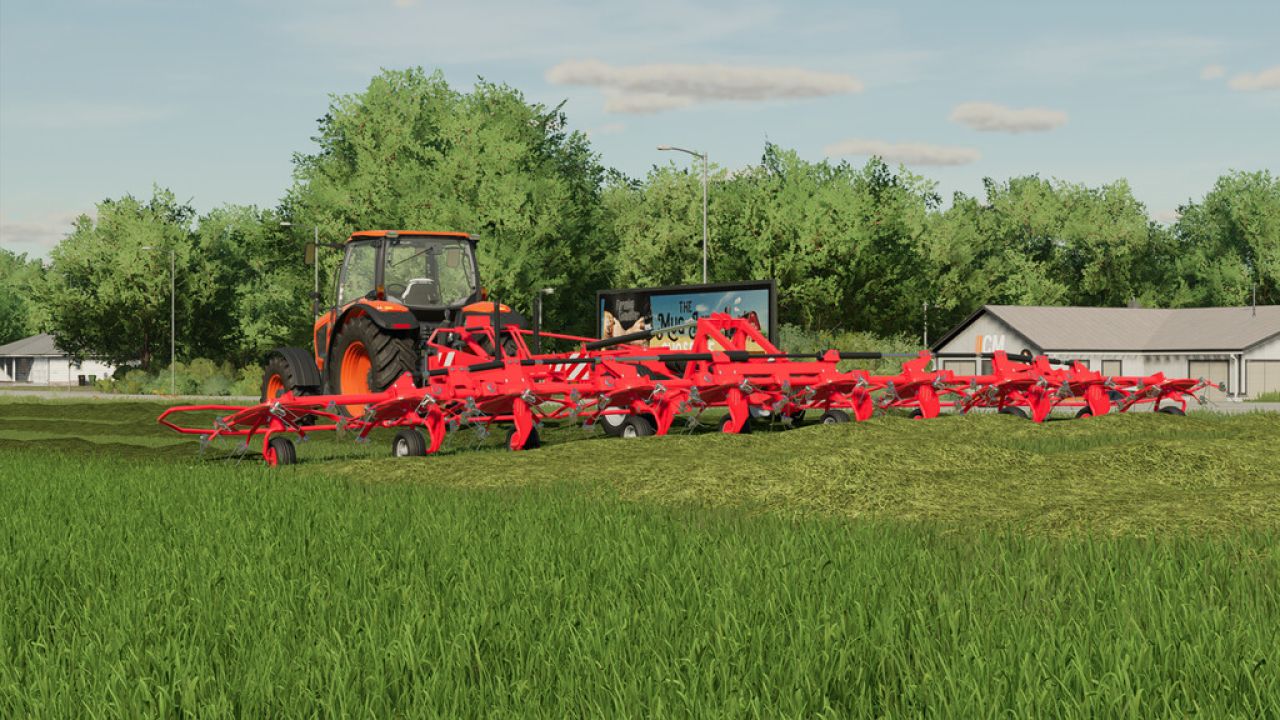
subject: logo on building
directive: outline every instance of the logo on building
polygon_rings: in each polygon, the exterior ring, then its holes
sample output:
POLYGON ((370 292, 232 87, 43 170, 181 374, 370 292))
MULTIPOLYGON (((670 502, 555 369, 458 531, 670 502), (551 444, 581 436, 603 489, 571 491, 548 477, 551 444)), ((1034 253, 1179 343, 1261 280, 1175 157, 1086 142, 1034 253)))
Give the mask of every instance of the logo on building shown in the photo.
POLYGON ((1005 350, 1006 338, 1005 334, 989 334, 987 335, 978 335, 975 339, 975 353, 979 353, 986 354, 1005 350))

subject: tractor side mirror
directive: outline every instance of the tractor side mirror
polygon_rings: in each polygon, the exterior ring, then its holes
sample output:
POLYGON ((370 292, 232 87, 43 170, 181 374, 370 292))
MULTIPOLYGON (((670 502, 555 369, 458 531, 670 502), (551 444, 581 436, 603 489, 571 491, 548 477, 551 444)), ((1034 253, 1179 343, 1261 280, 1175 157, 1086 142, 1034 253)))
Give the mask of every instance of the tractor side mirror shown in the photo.
POLYGON ((315 243, 307 243, 305 247, 305 264, 309 265, 313 265, 316 263, 317 247, 315 243))

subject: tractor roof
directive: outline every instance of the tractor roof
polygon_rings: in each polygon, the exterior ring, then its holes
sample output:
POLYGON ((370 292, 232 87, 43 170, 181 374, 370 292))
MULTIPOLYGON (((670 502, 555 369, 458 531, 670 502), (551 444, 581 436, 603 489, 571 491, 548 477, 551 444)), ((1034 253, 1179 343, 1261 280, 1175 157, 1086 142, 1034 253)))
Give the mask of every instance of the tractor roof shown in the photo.
POLYGON ((403 236, 441 236, 468 239, 474 241, 478 239, 476 236, 466 233, 451 231, 393 230, 365 230, 353 232, 347 240, 349 242, 359 239, 378 238, 393 234, 403 236))

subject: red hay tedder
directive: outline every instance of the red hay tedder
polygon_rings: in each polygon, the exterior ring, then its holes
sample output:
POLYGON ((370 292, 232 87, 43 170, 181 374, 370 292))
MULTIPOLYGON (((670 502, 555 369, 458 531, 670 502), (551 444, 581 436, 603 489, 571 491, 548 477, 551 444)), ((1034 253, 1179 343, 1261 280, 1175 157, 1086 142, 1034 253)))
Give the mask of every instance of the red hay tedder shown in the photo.
POLYGON ((193 405, 168 408, 157 421, 179 433, 200 435, 205 442, 224 437, 243 438, 244 448, 259 439, 262 456, 269 465, 292 464, 297 458, 291 437, 345 429, 363 441, 375 427, 397 429, 391 452, 399 457, 436 453, 447 435, 468 427, 486 435, 495 425, 508 427, 508 445, 513 451, 539 447, 538 425, 547 420, 580 420, 589 427, 601 423, 607 434, 630 437, 667 434, 679 416, 696 426, 698 417, 711 407, 724 410, 719 429, 725 433, 750 433, 752 418, 772 418, 789 425, 800 423, 808 412, 821 413, 822 424, 869 420, 877 410, 904 409, 918 419, 936 418, 945 407, 961 414, 982 407, 1043 422, 1055 407, 1077 407, 1079 416, 1126 412, 1142 404, 1163 413, 1184 414, 1188 398, 1210 386, 1205 380, 1102 375, 1077 362, 993 353, 990 375, 959 375, 947 370, 929 370, 933 358, 925 351, 904 361, 897 375, 876 375, 864 370, 839 371, 841 360, 880 360, 891 355, 869 352, 784 353, 748 321, 719 313, 697 320, 692 349, 676 350, 632 345, 674 328, 659 328, 602 340, 531 330, 502 322, 505 314, 496 305, 491 313, 468 313, 462 326, 435 328, 427 338, 424 367, 419 373, 405 372, 383 391, 309 395, 286 390, 251 407, 193 405), (189 427, 178 423, 180 414, 209 411, 227 412, 210 427, 189 427), (528 341, 552 338, 577 345, 572 352, 534 354, 528 341))

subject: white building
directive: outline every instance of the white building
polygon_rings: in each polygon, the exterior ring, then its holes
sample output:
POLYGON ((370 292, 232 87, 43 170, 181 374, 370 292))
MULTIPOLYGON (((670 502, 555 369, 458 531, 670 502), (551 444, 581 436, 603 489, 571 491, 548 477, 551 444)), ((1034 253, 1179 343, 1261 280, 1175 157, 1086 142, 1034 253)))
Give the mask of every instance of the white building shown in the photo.
MULTIPOLYGON (((1161 371, 1167 376, 1203 378, 1226 385, 1228 396, 1251 399, 1265 392, 1280 392, 1280 306, 1196 308, 1178 309, 1064 307, 1035 307, 986 305, 957 326, 931 346, 943 368, 970 374, 990 367, 980 354, 1001 350, 1011 353, 1043 354, 1066 359, 1078 359, 1107 375, 1148 375, 1161 371)), ((1210 398, 1223 399, 1223 394, 1212 390, 1210 398)))
POLYGON ((47 334, 39 334, 0 346, 0 383, 19 383, 24 384, 66 386, 87 383, 99 378, 109 377, 115 368, 98 360, 87 359, 81 363, 77 363, 68 355, 57 348, 54 336, 47 334))

